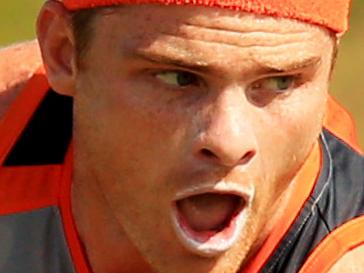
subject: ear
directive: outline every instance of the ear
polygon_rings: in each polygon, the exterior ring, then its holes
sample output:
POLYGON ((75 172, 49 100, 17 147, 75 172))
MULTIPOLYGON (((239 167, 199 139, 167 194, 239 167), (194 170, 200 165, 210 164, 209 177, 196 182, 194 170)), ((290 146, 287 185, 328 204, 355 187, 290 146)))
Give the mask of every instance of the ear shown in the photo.
POLYGON ((61 94, 72 96, 75 92, 77 68, 75 39, 73 33, 70 13, 59 1, 47 1, 40 12, 37 22, 37 35, 42 55, 43 61, 47 74, 49 82, 54 90, 61 94))

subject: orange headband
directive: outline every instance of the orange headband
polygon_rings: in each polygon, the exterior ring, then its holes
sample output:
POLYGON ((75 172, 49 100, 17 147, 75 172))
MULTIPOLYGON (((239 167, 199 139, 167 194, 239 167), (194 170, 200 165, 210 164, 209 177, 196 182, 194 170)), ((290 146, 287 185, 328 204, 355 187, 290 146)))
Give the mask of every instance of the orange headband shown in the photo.
POLYGON ((186 5, 190 4, 203 6, 220 7, 227 8, 264 15, 286 18, 295 19, 313 24, 321 25, 330 29, 339 34, 344 33, 348 27, 348 18, 350 6, 350 0, 337 0, 333 1, 327 0, 61 0, 67 9, 72 10, 76 10, 104 6, 108 6, 120 4, 145 4, 150 3, 171 4, 186 5))

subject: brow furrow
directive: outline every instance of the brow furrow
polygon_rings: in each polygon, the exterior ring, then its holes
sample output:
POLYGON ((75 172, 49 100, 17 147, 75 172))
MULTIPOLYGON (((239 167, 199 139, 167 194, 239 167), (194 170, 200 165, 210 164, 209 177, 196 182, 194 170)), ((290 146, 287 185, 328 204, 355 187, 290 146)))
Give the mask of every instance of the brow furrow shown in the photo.
POLYGON ((224 41, 224 42, 213 41, 209 41, 195 38, 187 37, 187 35, 181 34, 179 36, 171 33, 165 32, 161 32, 162 35, 170 37, 181 40, 182 39, 187 39, 187 40, 196 42, 213 44, 217 45, 221 45, 222 43, 227 46, 231 46, 241 48, 274 48, 285 47, 289 45, 293 45, 300 44, 302 43, 299 41, 279 43, 279 44, 276 43, 267 45, 263 45, 255 43, 251 43, 243 45, 237 43, 233 43, 224 41))
POLYGON ((250 30, 249 29, 243 30, 233 29, 227 30, 224 28, 216 26, 200 25, 195 24, 191 23, 184 23, 183 25, 188 26, 186 27, 202 28, 215 31, 223 31, 224 33, 241 34, 245 34, 249 33, 254 34, 267 34, 284 35, 288 35, 286 34, 293 35, 301 35, 306 33, 302 31, 285 31, 279 32, 275 31, 259 30, 260 29, 250 30))

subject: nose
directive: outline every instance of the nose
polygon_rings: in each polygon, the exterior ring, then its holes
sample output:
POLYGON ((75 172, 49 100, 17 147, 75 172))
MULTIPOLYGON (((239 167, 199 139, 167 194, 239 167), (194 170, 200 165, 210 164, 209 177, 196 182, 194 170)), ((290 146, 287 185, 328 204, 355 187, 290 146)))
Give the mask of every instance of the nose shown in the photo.
POLYGON ((217 164, 229 167, 240 165, 246 165, 255 157, 257 149, 257 143, 255 134, 253 130, 253 120, 254 114, 251 106, 239 93, 237 98, 233 91, 226 94, 222 94, 208 107, 209 109, 204 114, 200 123, 200 131, 194 146, 194 153, 200 160, 217 163, 217 164))

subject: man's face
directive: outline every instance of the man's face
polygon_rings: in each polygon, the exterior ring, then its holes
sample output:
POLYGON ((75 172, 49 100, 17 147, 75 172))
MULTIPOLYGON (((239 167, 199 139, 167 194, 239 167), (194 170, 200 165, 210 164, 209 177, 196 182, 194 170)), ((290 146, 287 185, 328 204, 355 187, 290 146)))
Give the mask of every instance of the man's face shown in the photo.
POLYGON ((333 45, 331 36, 321 28, 290 20, 263 17, 226 10, 198 7, 145 5, 141 6, 126 6, 111 13, 98 16, 95 23, 95 34, 77 77, 77 91, 75 95, 75 139, 76 165, 89 173, 93 184, 97 182, 121 228, 157 272, 192 273, 215 272, 235 272, 246 256, 257 248, 262 234, 267 232, 268 220, 276 217, 278 200, 283 197, 294 176, 307 157, 320 132, 325 109, 333 45))

